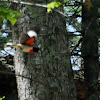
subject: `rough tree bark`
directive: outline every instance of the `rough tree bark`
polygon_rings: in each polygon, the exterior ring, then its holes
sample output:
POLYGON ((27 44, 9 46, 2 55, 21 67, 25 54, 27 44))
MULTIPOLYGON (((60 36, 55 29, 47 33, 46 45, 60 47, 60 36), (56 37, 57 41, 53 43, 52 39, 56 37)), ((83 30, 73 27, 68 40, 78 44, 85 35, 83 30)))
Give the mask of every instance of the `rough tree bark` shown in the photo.
POLYGON ((42 52, 42 56, 46 57, 44 58, 43 59, 44 63, 46 66, 45 68, 44 66, 45 74, 44 72, 47 81, 46 81, 49 87, 49 100, 75 100, 76 98, 75 99, 76 94, 74 81, 73 76, 73 75, 70 63, 70 55, 68 45, 68 39, 66 31, 66 23, 63 17, 56 13, 52 13, 54 14, 49 14, 46 19, 47 19, 46 23, 47 27, 47 34, 42 41, 43 46, 43 50, 46 52, 42 52), (46 41, 46 45, 45 43, 46 41))
POLYGON ((31 8, 23 7, 23 5, 18 5, 18 10, 19 8, 22 16, 19 20, 19 21, 13 29, 13 39, 14 43, 19 42, 21 32, 26 32, 30 24, 30 20, 32 24, 38 24, 36 23, 42 24, 40 25, 44 27, 44 32, 40 33, 40 35, 38 35, 38 38, 37 43, 41 45, 41 49, 39 53, 29 54, 21 52, 16 50, 15 55, 15 68, 17 80, 18 88, 19 99, 22 100, 76 100, 76 92, 73 75, 70 62, 70 55, 68 47, 68 42, 66 30, 66 23, 64 18, 58 14, 57 13, 47 14, 45 9, 41 9, 37 7, 34 8, 34 7, 31 8), (29 16, 29 9, 32 9, 33 13, 29 16), (33 20, 29 18, 33 16, 33 20))

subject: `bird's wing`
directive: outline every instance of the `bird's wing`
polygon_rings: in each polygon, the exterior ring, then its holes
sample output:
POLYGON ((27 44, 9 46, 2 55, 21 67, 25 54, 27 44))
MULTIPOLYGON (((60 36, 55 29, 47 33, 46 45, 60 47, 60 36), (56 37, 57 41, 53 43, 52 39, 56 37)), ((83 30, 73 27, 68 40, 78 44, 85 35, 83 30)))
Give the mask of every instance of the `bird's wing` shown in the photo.
POLYGON ((29 34, 23 33, 22 34, 20 40, 21 45, 22 44, 25 44, 31 46, 32 46, 34 41, 35 41, 35 37, 31 37, 31 38, 27 35, 29 34))

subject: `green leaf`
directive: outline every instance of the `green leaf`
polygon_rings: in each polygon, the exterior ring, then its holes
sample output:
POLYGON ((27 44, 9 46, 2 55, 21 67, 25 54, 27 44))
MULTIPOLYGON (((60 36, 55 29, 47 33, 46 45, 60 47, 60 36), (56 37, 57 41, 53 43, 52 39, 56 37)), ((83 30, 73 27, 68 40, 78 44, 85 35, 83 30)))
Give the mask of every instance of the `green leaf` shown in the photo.
POLYGON ((9 20, 13 26, 17 21, 17 20, 18 19, 14 18, 7 16, 7 20, 9 20))
POLYGON ((20 17, 21 15, 19 12, 15 11, 12 12, 17 16, 15 17, 20 17))
POLYGON ((59 8, 62 4, 60 2, 56 2, 55 5, 56 8, 59 8))
POLYGON ((16 15, 12 12, 10 10, 9 15, 11 17, 16 17, 16 15))
POLYGON ((11 20, 12 25, 14 25, 18 20, 15 18, 12 19, 14 20, 11 20))
POLYGON ((6 99, 5 98, 5 97, 4 95, 1 99, 0 97, 0 100, 6 99))
POLYGON ((53 9, 56 8, 60 7, 62 4, 59 2, 52 2, 47 5, 48 7, 53 9))
POLYGON ((54 8, 55 2, 52 2, 47 5, 49 8, 55 9, 54 8))
POLYGON ((9 10, 8 16, 12 17, 16 17, 16 18, 21 16, 20 13, 16 12, 18 11, 9 10))
POLYGON ((49 7, 47 10, 48 14, 49 13, 52 11, 49 7))
POLYGON ((47 12, 49 13, 53 10, 51 9, 58 8, 59 8, 62 4, 59 2, 57 2, 55 1, 50 3, 46 6, 48 7, 47 12))
POLYGON ((65 3, 69 1, 70 0, 64 0, 65 3))
POLYGON ((19 16, 20 18, 21 14, 18 12, 7 8, 0 8, 0 20, 3 21, 6 17, 8 21, 9 20, 13 26, 18 20, 17 20, 19 16))

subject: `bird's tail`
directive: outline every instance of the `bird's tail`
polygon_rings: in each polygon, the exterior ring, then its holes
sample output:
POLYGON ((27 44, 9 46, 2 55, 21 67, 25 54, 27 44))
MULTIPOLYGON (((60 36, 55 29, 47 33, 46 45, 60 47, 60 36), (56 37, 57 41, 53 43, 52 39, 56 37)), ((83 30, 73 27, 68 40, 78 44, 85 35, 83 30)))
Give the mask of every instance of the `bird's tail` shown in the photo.
POLYGON ((4 47, 5 50, 11 50, 13 47, 13 43, 9 42, 7 43, 6 44, 4 47))
POLYGON ((21 45, 22 44, 14 44, 10 42, 8 42, 5 46, 6 50, 8 48, 13 48, 20 49, 21 45))

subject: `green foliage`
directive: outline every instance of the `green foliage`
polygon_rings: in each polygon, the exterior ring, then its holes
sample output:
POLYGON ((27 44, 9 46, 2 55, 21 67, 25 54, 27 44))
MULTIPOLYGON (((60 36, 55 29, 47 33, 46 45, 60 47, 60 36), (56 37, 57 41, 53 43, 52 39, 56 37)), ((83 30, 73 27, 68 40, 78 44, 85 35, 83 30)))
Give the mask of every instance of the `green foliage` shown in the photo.
POLYGON ((64 3, 68 2, 70 0, 49 0, 52 1, 64 3))
POLYGON ((2 8, 1 6, 0 11, 0 25, 5 18, 10 21, 13 26, 18 20, 17 18, 21 15, 20 14, 19 12, 6 8, 2 8))
POLYGON ((0 100, 6 99, 5 98, 5 97, 4 95, 1 99, 0 97, 0 100))
POLYGON ((64 2, 61 2, 63 1, 61 0, 52 0, 54 1, 50 0, 53 2, 49 3, 48 3, 47 7, 48 7, 47 11, 48 13, 52 12, 52 9, 58 8, 62 6, 63 4, 64 3, 66 3, 70 0, 64 0, 64 2))
POLYGON ((58 8, 62 5, 61 2, 54 2, 56 1, 52 2, 47 5, 48 7, 47 11, 49 14, 52 10, 53 9, 58 8))
POLYGON ((64 0, 65 3, 69 1, 70 0, 64 0))
POLYGON ((9 3, 7 2, 0 2, 0 7, 7 8, 9 7, 9 3))

